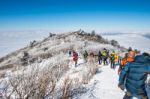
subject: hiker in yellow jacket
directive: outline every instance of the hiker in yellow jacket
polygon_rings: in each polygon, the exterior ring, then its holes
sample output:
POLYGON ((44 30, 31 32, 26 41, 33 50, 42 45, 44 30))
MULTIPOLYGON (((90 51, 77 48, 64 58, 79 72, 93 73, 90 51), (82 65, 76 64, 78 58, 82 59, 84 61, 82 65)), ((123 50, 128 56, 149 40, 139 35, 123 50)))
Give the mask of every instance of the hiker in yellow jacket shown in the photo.
POLYGON ((110 61, 111 65, 110 65, 112 69, 115 69, 116 65, 115 67, 115 64, 118 60, 118 55, 114 52, 116 51, 112 51, 112 53, 110 55, 110 61))

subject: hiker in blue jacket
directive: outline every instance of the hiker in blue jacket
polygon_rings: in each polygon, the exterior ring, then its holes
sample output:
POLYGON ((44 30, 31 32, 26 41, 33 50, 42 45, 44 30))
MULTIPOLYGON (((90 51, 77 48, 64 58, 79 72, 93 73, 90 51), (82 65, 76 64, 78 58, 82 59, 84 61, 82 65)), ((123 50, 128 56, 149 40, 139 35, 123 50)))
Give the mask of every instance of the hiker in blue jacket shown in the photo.
MULTIPOLYGON (((150 70, 148 71, 145 72, 148 74, 149 74, 149 78, 147 80, 146 86, 146 90, 148 98, 149 99, 150 99, 150 70)), ((150 67, 148 68, 150 69, 150 67)))
MULTIPOLYGON (((148 98, 149 99, 150 99, 150 70, 150 66, 148 67, 149 69, 146 71, 144 72, 149 75, 149 77, 147 79, 146 86, 146 90, 148 98)), ((145 57, 146 55, 149 59, 150 57, 150 55, 146 53, 145 52, 145 57)))
POLYGON ((137 97, 139 99, 148 99, 147 96, 146 90, 145 88, 146 84, 145 82, 147 78, 148 73, 145 73, 145 71, 149 71, 150 69, 150 59, 149 57, 144 55, 145 54, 140 55, 137 55, 134 60, 134 62, 130 62, 126 63, 126 64, 123 68, 119 76, 119 82, 118 87, 120 87, 123 91, 125 87, 126 89, 127 90, 125 95, 123 99, 131 99, 133 97, 137 97))

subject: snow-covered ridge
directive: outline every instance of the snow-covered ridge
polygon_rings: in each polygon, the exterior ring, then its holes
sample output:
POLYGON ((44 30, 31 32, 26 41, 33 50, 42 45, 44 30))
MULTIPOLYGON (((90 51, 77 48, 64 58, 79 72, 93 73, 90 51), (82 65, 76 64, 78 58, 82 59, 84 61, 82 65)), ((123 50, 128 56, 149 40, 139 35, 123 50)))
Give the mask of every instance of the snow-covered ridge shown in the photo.
POLYGON ((11 95, 11 99, 12 97, 14 99, 19 97, 24 98, 29 97, 39 99, 44 96, 44 99, 65 99, 69 97, 71 97, 75 99, 81 99, 82 94, 87 92, 90 88, 91 87, 87 87, 90 81, 96 73, 100 70, 101 66, 99 64, 98 66, 97 58, 91 62, 85 63, 83 60, 83 53, 86 49, 89 53, 93 51, 95 55, 97 55, 99 50, 105 48, 109 49, 110 50, 114 50, 117 52, 121 52, 125 50, 125 49, 119 46, 120 45, 115 46, 109 41, 96 34, 85 33, 84 31, 76 31, 74 32, 67 33, 61 34, 51 34, 43 40, 41 41, 34 41, 32 42, 27 46, 14 52, 9 54, 6 56, 1 58, 0 61, 0 78, 1 76, 0 82, 3 81, 0 84, 0 89, 7 89, 8 93, 12 91, 13 94, 7 93, 2 93, 4 94, 11 95), (79 55, 79 59, 78 66, 74 68, 74 63, 71 57, 68 56, 68 51, 70 50, 76 50, 79 55), (17 91, 14 91, 15 85, 17 91), (10 87, 6 87, 7 85, 12 86, 10 87), (43 84, 44 85, 44 89, 40 89, 43 88, 43 84), (30 94, 34 94, 33 96, 30 94))
POLYGON ((34 41, 32 42, 27 46, 14 52, 9 54, 4 57, 0 58, 0 66, 8 64, 12 64, 17 63, 18 65, 19 60, 22 56, 23 52, 28 52, 28 53, 32 59, 33 57, 36 61, 38 57, 42 58, 42 59, 46 57, 50 57, 60 53, 61 52, 67 53, 68 50, 72 50, 72 49, 76 50, 80 50, 80 51, 84 49, 91 50, 97 50, 101 49, 105 47, 107 48, 108 47, 112 48, 113 46, 111 47, 110 41, 108 41, 104 39, 99 35, 95 35, 91 36, 91 35, 86 33, 83 31, 77 31, 75 32, 67 33, 54 35, 50 35, 50 36, 45 38, 44 40, 40 41, 34 41))

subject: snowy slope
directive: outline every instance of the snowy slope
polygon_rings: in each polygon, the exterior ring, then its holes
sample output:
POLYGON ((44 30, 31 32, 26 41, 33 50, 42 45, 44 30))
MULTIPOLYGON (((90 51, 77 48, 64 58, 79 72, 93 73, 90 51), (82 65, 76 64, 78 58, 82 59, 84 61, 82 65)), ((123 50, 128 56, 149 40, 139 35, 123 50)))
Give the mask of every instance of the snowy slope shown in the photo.
MULTIPOLYGON (((86 49, 89 52, 87 53, 94 52, 95 55, 97 55, 98 51, 104 48, 117 51, 120 50, 118 54, 122 54, 121 49, 120 49, 111 45, 108 41, 104 42, 106 40, 102 39, 99 39, 102 41, 98 41, 94 35, 94 37, 85 35, 80 35, 80 33, 73 33, 75 32, 71 33, 61 34, 50 37, 45 38, 43 41, 38 41, 33 47, 27 46, 24 48, 6 56, 0 63, 0 69, 1 73, 0 75, 2 79, 6 79, 7 82, 10 78, 16 79, 20 77, 19 75, 25 72, 25 76, 23 80, 25 80, 29 84, 33 81, 33 85, 37 85, 34 83, 36 82, 38 86, 38 79, 35 78, 42 78, 42 81, 45 76, 48 77, 50 77, 43 73, 48 73, 48 75, 52 75, 51 79, 55 81, 56 87, 53 94, 44 99, 60 99, 61 96, 63 92, 63 87, 68 85, 66 84, 71 83, 68 88, 66 92, 68 92, 70 98, 71 96, 71 99, 122 99, 124 92, 119 89, 117 85, 118 84, 118 80, 117 67, 116 70, 110 69, 110 66, 107 66, 99 65, 97 61, 97 57, 92 59, 95 61, 88 61, 86 64, 83 59, 83 53, 86 49), (29 64, 27 65, 22 65, 20 60, 24 51, 28 52, 30 57, 28 58, 30 59, 34 59, 35 61, 27 63, 29 64), (74 66, 74 62, 71 57, 68 56, 68 51, 70 50, 74 50, 78 52, 79 58, 77 67, 74 66), (1 68, 2 67, 8 66, 9 65, 13 65, 13 67, 11 68, 1 68), (31 80, 29 83, 27 78, 30 78, 31 76, 31 80), (32 73, 34 76, 34 72, 36 76, 32 78, 32 73), (18 77, 14 78, 12 78, 16 76, 18 77), (93 73, 94 70, 94 75, 93 73), (66 85, 63 84, 65 83, 66 85), (52 97, 54 98, 49 98, 52 97)), ((129 45, 125 43, 134 44, 138 44, 133 46, 138 47, 139 47, 140 43, 136 41, 137 42, 133 41, 133 37, 139 40, 142 40, 142 42, 149 42, 149 40, 139 35, 135 34, 120 34, 118 35, 105 35, 104 37, 108 39, 113 39, 120 40, 121 45, 122 44, 126 44, 124 46, 129 47, 127 46, 129 45), (132 39, 130 40, 125 39, 124 41, 121 39, 129 37, 128 38, 132 39)), ((144 47, 142 48, 146 50, 149 48, 144 46, 148 43, 145 43, 140 45, 144 47)), ((29 91, 31 86, 25 86, 26 91, 26 87, 29 91)), ((0 84, 0 89, 3 89, 4 86, 0 84)), ((12 97, 16 95, 13 93, 12 97)), ((20 85, 20 87, 21 87, 25 85, 20 85)), ((37 93, 38 93, 38 89, 36 89, 37 93)), ((38 88, 38 87, 35 86, 35 88, 38 88)), ((51 86, 50 84, 48 87, 51 86)))
POLYGON ((79 98, 84 99, 122 99, 123 95, 124 97, 124 92, 120 90, 117 86, 118 82, 118 75, 116 70, 110 69, 110 66, 103 66, 100 68, 100 72, 95 75, 91 81, 88 87, 89 87, 89 91, 85 94, 84 94, 79 98))
POLYGON ((133 34, 126 33, 128 34, 124 33, 123 34, 113 35, 103 35, 103 37, 109 40, 113 39, 118 41, 120 45, 121 45, 127 48, 130 47, 134 47, 132 48, 136 49, 143 51, 147 51, 145 52, 150 51, 150 45, 149 47, 150 39, 147 38, 139 34, 131 33, 133 34))
MULTIPOLYGON (((65 75, 64 78, 69 76, 72 79, 76 78, 77 80, 78 78, 80 82, 82 79, 83 72, 84 73, 86 73, 87 67, 87 65, 91 64, 90 65, 90 66, 95 65, 98 65, 98 67, 98 71, 97 72, 90 81, 89 83, 84 85, 84 86, 87 90, 83 94, 79 94, 73 97, 73 99, 122 99, 124 95, 124 92, 118 88, 118 75, 117 73, 118 67, 114 70, 115 69, 111 69, 109 65, 105 66, 103 65, 99 65, 98 64, 98 62, 96 62, 93 64, 88 63, 84 63, 83 59, 79 59, 79 62, 77 67, 74 67, 74 63, 70 61, 70 66, 71 70, 66 73, 66 77, 65 75)), ((83 90, 82 88, 81 90, 83 90)))
MULTIPOLYGON (((35 86, 37 92, 36 93, 40 92, 41 93, 36 85, 41 84, 40 81, 43 80, 42 84, 48 80, 50 80, 46 88, 52 86, 52 85, 56 86, 52 96, 51 93, 46 99, 59 99, 63 95, 63 91, 65 86, 68 93, 70 98, 77 99, 121 99, 123 96, 123 92, 117 87, 118 81, 118 77, 117 72, 111 69, 107 66, 98 65, 97 57, 92 59, 89 56, 87 64, 83 60, 83 53, 86 49, 89 52, 87 53, 94 52, 95 55, 97 55, 99 50, 106 48, 110 50, 121 50, 111 45, 107 40, 101 39, 97 39, 97 36, 93 36, 85 34, 81 34, 77 32, 61 34, 46 38, 42 41, 37 41, 34 46, 27 46, 24 48, 13 53, 8 55, 1 60, 0 65, 0 70, 4 72, 0 72, 1 79, 5 79, 7 83, 9 80, 18 81, 22 80, 23 82, 27 82, 27 84, 21 83, 17 84, 20 89, 23 93, 24 97, 29 93, 24 93, 26 89, 30 92, 32 88, 30 84, 34 85, 33 90, 35 86), (74 66, 74 62, 71 57, 68 56, 68 50, 76 50, 79 56, 79 59, 77 67, 74 66), (29 56, 27 65, 23 65, 22 62, 23 55, 22 55, 24 51, 28 52, 29 56), (46 81, 43 81, 44 78, 46 77, 46 81), (32 78, 30 82, 28 78, 32 78), (53 83, 50 82, 53 81, 53 83)), ((12 97, 17 96, 18 97, 15 92, 12 95, 12 97)), ((4 88, 0 84, 0 91, 4 88)), ((11 88, 8 87, 8 91, 9 89, 11 92, 11 88)), ((34 99, 38 98, 34 98, 31 96, 34 99)), ((11 98, 14 99, 16 98, 11 98)))

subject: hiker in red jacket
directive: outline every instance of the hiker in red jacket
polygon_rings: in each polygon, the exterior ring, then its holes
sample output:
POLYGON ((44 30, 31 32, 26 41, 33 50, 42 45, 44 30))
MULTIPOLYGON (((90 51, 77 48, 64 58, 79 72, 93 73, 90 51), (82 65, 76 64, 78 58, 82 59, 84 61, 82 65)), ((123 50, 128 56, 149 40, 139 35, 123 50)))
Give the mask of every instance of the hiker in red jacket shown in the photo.
POLYGON ((75 61, 75 68, 77 66, 78 56, 77 52, 73 51, 73 61, 75 61))

